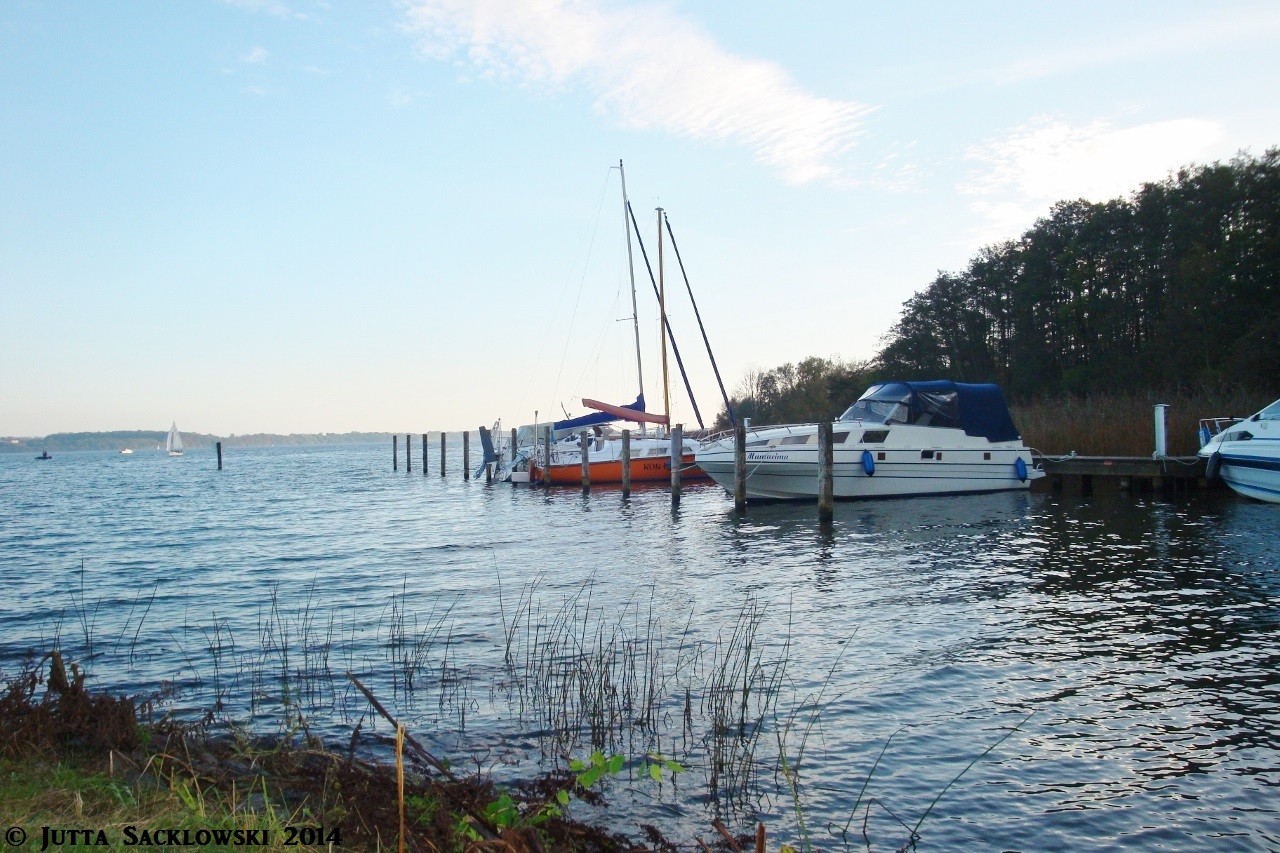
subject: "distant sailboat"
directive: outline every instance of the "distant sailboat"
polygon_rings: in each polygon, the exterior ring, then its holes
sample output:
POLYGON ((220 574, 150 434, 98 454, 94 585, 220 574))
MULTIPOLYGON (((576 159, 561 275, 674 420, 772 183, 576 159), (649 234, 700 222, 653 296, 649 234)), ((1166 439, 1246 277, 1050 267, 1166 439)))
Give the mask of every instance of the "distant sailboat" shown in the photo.
POLYGON ((183 454, 181 438, 176 426, 176 422, 174 422, 167 436, 165 448, 169 456, 180 456, 183 454))

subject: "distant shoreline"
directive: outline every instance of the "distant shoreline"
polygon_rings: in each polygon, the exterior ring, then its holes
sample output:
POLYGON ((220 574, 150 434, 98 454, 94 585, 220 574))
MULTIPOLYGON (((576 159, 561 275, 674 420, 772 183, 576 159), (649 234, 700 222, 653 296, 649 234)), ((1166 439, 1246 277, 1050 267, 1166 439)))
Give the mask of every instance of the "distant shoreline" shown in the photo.
MULTIPOLYGON (((124 431, 57 433, 42 437, 8 437, 0 440, 0 453, 38 453, 42 451, 57 452, 122 450, 145 451, 163 448, 167 432, 163 430, 150 431, 124 431)), ((311 434, 261 434, 221 436, 208 434, 181 432, 183 444, 186 450, 212 448, 219 440, 227 447, 284 446, 314 446, 385 442, 393 433, 376 432, 321 433, 311 434)))

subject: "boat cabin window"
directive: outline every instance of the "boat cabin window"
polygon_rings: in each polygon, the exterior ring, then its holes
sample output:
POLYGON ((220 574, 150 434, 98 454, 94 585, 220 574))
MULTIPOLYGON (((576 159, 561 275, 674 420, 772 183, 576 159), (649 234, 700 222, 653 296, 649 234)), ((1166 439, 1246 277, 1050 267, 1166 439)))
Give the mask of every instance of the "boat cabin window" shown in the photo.
POLYGON ((841 421, 857 420, 888 425, 899 424, 953 428, 960 428, 958 392, 954 391, 918 391, 914 395, 910 386, 900 383, 885 383, 870 387, 841 417, 841 421))
POLYGON ((785 436, 780 442, 781 445, 790 445, 807 444, 809 436, 785 436))
POLYGON ((747 442, 746 447, 758 447, 767 446, 769 442, 766 438, 761 440, 747 442))
POLYGON ((868 430, 863 433, 862 438, 862 443, 882 443, 886 441, 890 431, 888 430, 868 430))
POLYGON ((837 432, 833 433, 833 444, 846 442, 850 434, 847 430, 844 432, 837 432))
POLYGON ((1272 404, 1261 411, 1255 418, 1255 420, 1280 420, 1280 401, 1277 401, 1272 404))

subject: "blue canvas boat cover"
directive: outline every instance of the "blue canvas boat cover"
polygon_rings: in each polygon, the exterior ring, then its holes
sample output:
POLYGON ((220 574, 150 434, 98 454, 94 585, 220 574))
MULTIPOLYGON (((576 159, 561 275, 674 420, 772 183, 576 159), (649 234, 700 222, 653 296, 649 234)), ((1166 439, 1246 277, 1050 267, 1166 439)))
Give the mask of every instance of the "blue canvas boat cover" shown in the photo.
MULTIPOLYGON (((588 427, 620 420, 618 416, 605 412, 599 412, 574 418, 558 421, 551 424, 552 428, 557 434, 565 430, 576 430, 582 427, 588 427)), ((645 408, 644 394, 640 394, 633 403, 624 407, 643 412, 645 408)))
POLYGON ((984 437, 993 442, 1014 441, 1020 438, 1000 389, 996 384, 959 383, 948 380, 909 382, 888 382, 870 387, 840 420, 868 420, 874 422, 910 424, 963 429, 967 435, 984 437))

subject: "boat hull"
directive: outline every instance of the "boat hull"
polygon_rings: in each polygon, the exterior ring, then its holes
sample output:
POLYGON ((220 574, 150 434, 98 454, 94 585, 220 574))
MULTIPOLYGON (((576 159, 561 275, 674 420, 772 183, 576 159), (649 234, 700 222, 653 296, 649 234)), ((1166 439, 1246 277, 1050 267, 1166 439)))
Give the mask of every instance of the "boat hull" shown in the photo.
MULTIPOLYGON (((1023 459, 1029 470, 1026 480, 1020 480, 1015 471, 1016 452, 1004 451, 1008 459, 986 460, 964 461, 876 461, 874 474, 868 474, 861 463, 860 450, 854 458, 842 458, 853 454, 838 454, 832 463, 833 497, 850 500, 935 495, 953 495, 1024 490, 1043 473, 1030 470, 1029 454, 1023 459)), ((819 468, 816 449, 808 454, 792 453, 787 460, 752 459, 766 454, 747 453, 747 498, 775 500, 817 499, 819 468)), ((699 454, 699 466, 718 484, 731 491, 734 487, 734 462, 730 450, 723 454, 699 454)), ((902 455, 919 455, 919 451, 905 451, 902 455)), ((947 456, 963 454, 948 450, 947 456)))
POLYGON ((1225 483, 1240 495, 1257 500, 1272 503, 1280 503, 1280 459, 1260 460, 1249 458, 1236 458, 1224 456, 1220 475, 1225 483), (1267 461, 1272 467, 1268 469, 1257 467, 1257 461, 1267 461))
POLYGON ((1245 497, 1271 503, 1280 503, 1280 439, 1263 440, 1255 439, 1247 442, 1227 442, 1220 448, 1220 464, 1218 475, 1235 492, 1245 497))
MULTIPOLYGON (((671 466, 669 457, 632 458, 630 472, 631 482, 671 482, 671 466)), ((618 484, 622 482, 622 460, 589 461, 590 484, 618 484)), ((553 464, 549 470, 551 485, 582 485, 582 466, 580 462, 565 464, 553 464)), ((706 475, 695 464, 693 454, 686 454, 683 458, 682 480, 706 479, 706 475)), ((539 465, 533 465, 529 477, 534 484, 544 482, 544 468, 539 465)))

